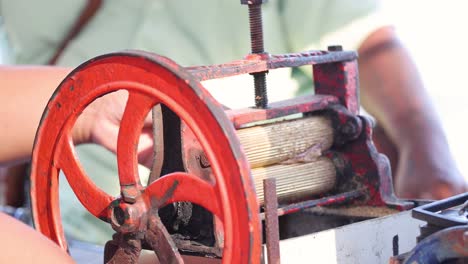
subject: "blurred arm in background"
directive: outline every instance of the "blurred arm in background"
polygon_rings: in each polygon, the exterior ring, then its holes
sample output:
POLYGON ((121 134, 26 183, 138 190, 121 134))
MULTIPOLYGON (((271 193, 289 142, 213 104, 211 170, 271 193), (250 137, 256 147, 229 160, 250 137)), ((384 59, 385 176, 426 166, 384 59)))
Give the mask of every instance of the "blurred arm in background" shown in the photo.
POLYGON ((457 168, 449 149, 448 143, 436 112, 424 87, 418 71, 408 52, 400 41, 392 27, 383 27, 370 34, 361 45, 358 51, 360 55, 359 63, 362 105, 377 119, 378 126, 382 127, 385 132, 377 128, 374 138, 379 149, 390 157, 393 162, 394 184, 397 196, 408 198, 432 198, 441 199, 465 191, 466 183, 457 168), (399 155, 396 163, 394 154, 399 155))
POLYGON ((0 103, 2 131, 0 135, 0 166, 8 165, 12 165, 25 162, 30 158, 33 143, 38 124, 47 102, 57 86, 70 70, 67 68, 40 66, 0 66, 0 103))
MULTIPOLYGON (((30 159, 36 132, 42 115, 49 99, 58 85, 66 76, 70 72, 70 68, 51 66, 0 66, 0 107, 2 130, 0 137, 0 166, 12 165, 24 162, 30 159)), ((73 137, 75 144, 88 143, 95 143, 103 146, 112 152, 116 152, 116 144, 120 122, 125 108, 127 97, 127 91, 118 91, 97 99, 84 110, 75 124, 73 131, 73 137)), ((144 130, 140 137, 139 150, 140 158, 145 159, 151 155, 152 145, 151 119, 150 114, 145 122, 144 130)))

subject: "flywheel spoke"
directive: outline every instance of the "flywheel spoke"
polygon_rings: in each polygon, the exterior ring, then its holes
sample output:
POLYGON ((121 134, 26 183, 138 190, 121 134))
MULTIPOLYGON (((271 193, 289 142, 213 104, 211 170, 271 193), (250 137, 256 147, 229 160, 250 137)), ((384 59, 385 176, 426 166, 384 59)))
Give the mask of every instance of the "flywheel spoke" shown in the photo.
POLYGON ((139 193, 138 187, 141 186, 138 171, 138 159, 137 154, 139 139, 143 127, 144 121, 155 102, 155 100, 143 94, 135 92, 129 92, 128 100, 122 118, 119 131, 117 149, 118 169, 120 184, 122 188, 122 193, 125 199, 129 198, 134 200, 139 193))
POLYGON ((197 177, 187 173, 177 172, 166 175, 158 179, 149 185, 144 191, 144 195, 150 200, 152 207, 159 208, 171 203, 185 201, 194 203, 199 205, 210 211, 222 220, 223 218, 219 201, 219 196, 216 190, 216 185, 213 185, 197 177))
POLYGON ((71 137, 65 136, 61 138, 59 146, 60 150, 59 154, 56 159, 57 167, 62 170, 75 194, 83 205, 90 213, 104 221, 109 222, 110 214, 109 206, 113 199, 114 198, 103 191, 90 180, 81 166, 77 161, 77 157, 73 150, 74 146, 71 137))

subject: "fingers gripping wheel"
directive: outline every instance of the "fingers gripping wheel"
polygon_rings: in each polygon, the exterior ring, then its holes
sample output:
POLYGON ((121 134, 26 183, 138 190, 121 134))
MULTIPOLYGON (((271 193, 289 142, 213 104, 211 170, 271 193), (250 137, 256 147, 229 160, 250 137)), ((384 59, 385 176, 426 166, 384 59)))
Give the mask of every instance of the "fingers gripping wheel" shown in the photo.
POLYGON ((33 156, 31 183, 32 208, 36 228, 63 248, 68 250, 61 223, 58 201, 58 172, 62 170, 78 199, 90 213, 113 226, 117 233, 106 248, 108 261, 118 259, 134 260, 138 257, 142 242, 147 242, 155 251, 160 259, 176 262, 182 261, 173 241, 157 215, 157 209, 172 202, 187 201, 200 205, 213 213, 223 222, 224 234, 223 263, 247 263, 259 261, 261 240, 256 198, 248 166, 232 127, 219 104, 181 67, 166 58, 143 52, 126 52, 101 56, 84 64, 72 72, 61 84, 49 102, 37 133, 33 156), (215 173, 215 182, 208 182, 184 172, 177 172, 165 175, 144 188, 141 184, 138 176, 136 147, 144 120, 151 108, 160 103, 166 105, 184 121, 196 135, 204 148, 215 173), (117 158, 122 197, 112 197, 101 190, 89 179, 77 161, 72 140, 72 128, 79 115, 88 104, 103 95, 121 89, 127 90, 129 95, 122 118, 117 143, 117 158), (125 250, 118 246, 128 246, 125 250))

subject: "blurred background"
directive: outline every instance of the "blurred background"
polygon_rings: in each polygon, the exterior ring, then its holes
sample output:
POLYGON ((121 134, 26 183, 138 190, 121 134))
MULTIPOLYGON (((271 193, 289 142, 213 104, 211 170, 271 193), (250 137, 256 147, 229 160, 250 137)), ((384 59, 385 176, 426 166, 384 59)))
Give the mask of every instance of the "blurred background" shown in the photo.
POLYGON ((466 78, 468 74, 466 64, 468 60, 468 54, 465 48, 468 44, 468 33, 467 29, 468 23, 468 1, 460 0, 448 0, 442 1, 428 0, 383 0, 383 6, 385 13, 395 25, 401 38, 409 49, 419 68, 425 84, 431 96, 435 106, 440 116, 447 135, 452 152, 462 173, 468 181, 468 138, 466 129, 468 124, 468 84, 466 78))

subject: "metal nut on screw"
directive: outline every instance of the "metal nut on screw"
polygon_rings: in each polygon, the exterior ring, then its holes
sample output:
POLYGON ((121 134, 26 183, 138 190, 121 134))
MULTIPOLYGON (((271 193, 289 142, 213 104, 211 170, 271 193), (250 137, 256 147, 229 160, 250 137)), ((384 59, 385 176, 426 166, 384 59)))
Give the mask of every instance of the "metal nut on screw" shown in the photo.
POLYGON ((358 138, 362 131, 362 127, 361 122, 359 118, 347 118, 347 120, 343 123, 338 125, 338 132, 335 136, 335 144, 339 145, 343 145, 347 142, 354 140, 358 138))
POLYGON ((123 234, 127 233, 131 233, 141 229, 146 221, 146 208, 143 202, 140 201, 134 204, 129 204, 122 201, 112 209, 111 218, 111 224, 113 229, 118 232, 123 234))

